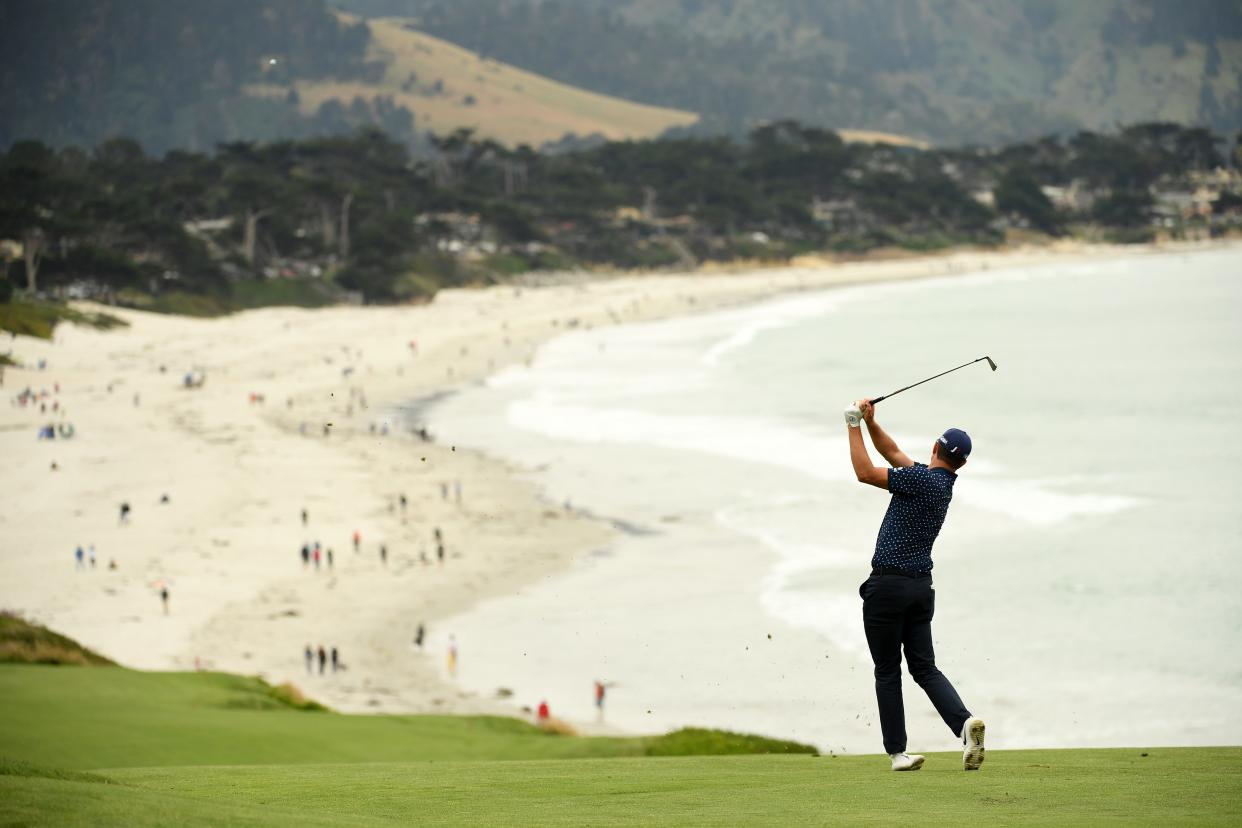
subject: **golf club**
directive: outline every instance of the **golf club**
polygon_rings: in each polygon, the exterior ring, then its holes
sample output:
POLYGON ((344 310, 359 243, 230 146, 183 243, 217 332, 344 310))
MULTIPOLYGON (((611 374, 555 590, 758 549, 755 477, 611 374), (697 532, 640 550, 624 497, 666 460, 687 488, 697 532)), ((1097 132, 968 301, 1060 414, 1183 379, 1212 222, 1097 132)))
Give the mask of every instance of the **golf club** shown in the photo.
POLYGON ((988 356, 984 356, 949 370, 915 383, 874 399, 870 402, 874 405, 886 399, 902 392, 973 364, 977 362, 986 360, 993 371, 997 371, 997 364, 988 356))

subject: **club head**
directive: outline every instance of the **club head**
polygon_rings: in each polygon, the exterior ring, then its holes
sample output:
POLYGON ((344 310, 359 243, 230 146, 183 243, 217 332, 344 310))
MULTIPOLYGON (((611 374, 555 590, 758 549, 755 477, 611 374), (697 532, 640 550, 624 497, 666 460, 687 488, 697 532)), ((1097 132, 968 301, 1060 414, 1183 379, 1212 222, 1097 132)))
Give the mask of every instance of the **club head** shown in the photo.
POLYGON ((996 364, 990 357, 986 356, 983 358, 986 359, 990 366, 992 371, 996 372, 997 368, 996 364))

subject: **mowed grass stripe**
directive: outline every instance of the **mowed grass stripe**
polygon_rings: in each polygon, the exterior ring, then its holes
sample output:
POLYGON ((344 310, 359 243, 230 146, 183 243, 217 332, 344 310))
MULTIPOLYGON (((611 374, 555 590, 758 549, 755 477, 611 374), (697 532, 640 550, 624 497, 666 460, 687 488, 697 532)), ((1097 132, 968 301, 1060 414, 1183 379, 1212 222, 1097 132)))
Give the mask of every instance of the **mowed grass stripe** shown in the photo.
POLYGON ((888 772, 883 757, 715 757, 133 769, 103 770, 118 786, 0 779, 1 815, 38 824, 80 824, 116 821, 134 825, 185 824, 340 825, 397 824, 452 825, 703 825, 942 824, 972 822, 1012 825, 1161 824, 1236 825, 1242 748, 1154 750, 1145 759, 1135 750, 1012 751, 991 753, 982 772, 963 773, 958 754, 935 754, 921 772, 902 774, 888 772))

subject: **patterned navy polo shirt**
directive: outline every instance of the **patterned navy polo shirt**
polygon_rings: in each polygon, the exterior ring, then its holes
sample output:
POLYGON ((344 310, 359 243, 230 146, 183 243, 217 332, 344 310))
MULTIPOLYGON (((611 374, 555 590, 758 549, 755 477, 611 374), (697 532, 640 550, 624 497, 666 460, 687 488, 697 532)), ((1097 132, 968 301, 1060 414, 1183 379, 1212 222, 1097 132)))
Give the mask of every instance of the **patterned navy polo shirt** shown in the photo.
POLYGON ((892 567, 911 572, 931 572, 933 565, 931 554, 933 544, 941 529, 952 497, 956 474, 944 468, 931 468, 916 462, 911 467, 888 468, 888 489, 893 495, 879 531, 872 563, 872 567, 892 567))

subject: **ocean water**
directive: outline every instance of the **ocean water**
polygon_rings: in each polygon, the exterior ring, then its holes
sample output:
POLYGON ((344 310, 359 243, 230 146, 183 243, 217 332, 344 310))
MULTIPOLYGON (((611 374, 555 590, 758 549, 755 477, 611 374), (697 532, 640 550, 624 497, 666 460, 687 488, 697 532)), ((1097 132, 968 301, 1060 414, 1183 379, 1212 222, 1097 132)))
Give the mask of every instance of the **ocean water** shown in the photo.
MULTIPOLYGON (((970 431, 975 444, 935 551, 937 612, 933 627, 939 663, 975 714, 986 717, 993 747, 1242 744, 1242 507, 1242 256, 1226 250, 992 271, 976 275, 785 296, 751 306, 678 319, 571 333, 545 345, 529 367, 513 368, 435 405, 428 416, 438 438, 521 463, 555 505, 585 510, 618 523, 616 542, 584 555, 569 571, 451 619, 435 631, 434 646, 454 632, 462 652, 458 682, 481 695, 509 687, 520 705, 548 700, 554 714, 590 721, 592 680, 611 682, 605 722, 638 732, 704 725, 796 738, 839 752, 881 751, 859 596, 888 494, 853 480, 841 410, 853 398, 876 396, 987 353, 1000 365, 994 374, 982 362, 880 404, 877 418, 910 456, 926 462, 936 435, 951 425, 970 431)), ((911 750, 949 749, 955 743, 917 686, 907 678, 905 692, 911 750)))

